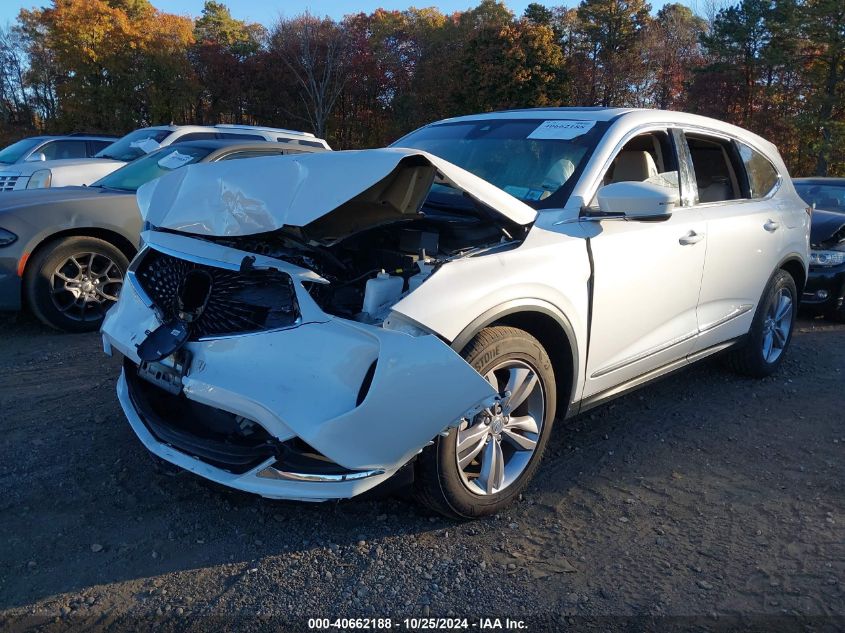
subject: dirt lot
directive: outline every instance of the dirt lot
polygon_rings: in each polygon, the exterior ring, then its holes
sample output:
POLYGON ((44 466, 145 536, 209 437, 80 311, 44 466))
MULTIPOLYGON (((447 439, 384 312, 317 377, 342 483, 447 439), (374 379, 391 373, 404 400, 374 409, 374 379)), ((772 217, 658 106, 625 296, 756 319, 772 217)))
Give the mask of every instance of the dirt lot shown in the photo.
POLYGON ((210 488, 191 477, 159 474, 124 420, 113 393, 119 363, 102 356, 97 335, 69 336, 6 318, 0 329, 0 629, 86 627, 118 630, 154 626, 161 630, 229 628, 305 630, 308 618, 349 615, 527 617, 531 629, 650 630, 657 627, 690 630, 843 630, 845 618, 845 327, 802 321, 780 376, 759 382, 734 377, 713 360, 556 427, 544 465, 522 500, 503 516, 461 524, 431 516, 400 496, 317 505, 274 502, 210 488))

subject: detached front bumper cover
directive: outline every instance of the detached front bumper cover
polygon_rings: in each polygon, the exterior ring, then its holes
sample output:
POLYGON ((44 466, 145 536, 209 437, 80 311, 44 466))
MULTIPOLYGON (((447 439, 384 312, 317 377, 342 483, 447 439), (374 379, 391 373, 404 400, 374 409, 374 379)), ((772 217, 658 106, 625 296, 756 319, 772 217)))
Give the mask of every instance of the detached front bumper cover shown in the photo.
MULTIPOLYGON (((297 322, 277 328, 215 336, 208 334, 187 342, 184 348, 190 355, 190 365, 182 381, 182 394, 186 399, 254 421, 275 440, 283 442, 298 438, 346 471, 333 477, 305 472, 289 472, 275 468, 273 457, 240 474, 225 470, 160 441, 147 427, 132 399, 126 376, 122 376, 117 390, 128 420, 143 443, 159 457, 219 483, 269 497, 318 500, 353 496, 381 482, 397 471, 438 434, 457 423, 463 416, 472 415, 495 397, 494 388, 447 345, 434 335, 414 336, 334 317, 321 312, 301 283, 322 280, 312 272, 270 257, 255 256, 254 270, 275 271, 291 276, 298 307, 297 322)), ((115 348, 136 365, 140 363, 136 346, 161 324, 161 311, 143 289, 133 270, 116 306, 108 313, 102 328, 105 348, 115 348)), ((145 233, 148 248, 188 262, 236 271, 246 253, 212 243, 173 234, 145 233)), ((145 260, 141 256, 133 262, 133 269, 145 260)))

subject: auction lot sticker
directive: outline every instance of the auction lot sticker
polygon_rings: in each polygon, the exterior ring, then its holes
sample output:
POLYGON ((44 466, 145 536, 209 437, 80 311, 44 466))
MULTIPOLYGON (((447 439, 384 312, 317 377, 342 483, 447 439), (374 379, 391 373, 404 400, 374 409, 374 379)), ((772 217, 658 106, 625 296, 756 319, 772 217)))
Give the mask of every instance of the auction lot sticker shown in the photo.
POLYGON ((549 140, 569 140, 586 133, 595 126, 595 121, 557 120, 545 120, 527 136, 528 139, 549 140))

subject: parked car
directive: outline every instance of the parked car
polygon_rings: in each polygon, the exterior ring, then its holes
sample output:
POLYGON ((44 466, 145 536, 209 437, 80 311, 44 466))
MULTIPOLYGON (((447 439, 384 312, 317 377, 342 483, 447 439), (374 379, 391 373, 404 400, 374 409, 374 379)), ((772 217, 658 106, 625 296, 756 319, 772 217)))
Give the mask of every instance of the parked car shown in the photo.
POLYGON ((146 225, 144 249, 132 261, 121 296, 102 324, 105 350, 124 357, 117 395, 131 426, 147 449, 168 462, 220 484, 274 498, 321 500, 354 496, 399 474, 414 476, 418 498, 444 515, 468 517, 498 512, 522 491, 538 466, 555 419, 574 415, 724 349, 736 371, 758 377, 773 374, 785 358, 808 265, 809 216, 774 145, 749 132, 708 118, 665 111, 562 108, 488 113, 446 120, 414 131, 386 149, 337 152, 191 167, 143 186, 137 196, 146 225))
POLYGON ((18 310, 25 304, 46 324, 67 331, 97 330, 105 313, 116 299, 128 262, 136 252, 141 225, 135 194, 137 188, 148 181, 191 164, 324 150, 315 146, 304 146, 298 143, 280 143, 254 142, 237 139, 190 141, 154 150, 106 176, 88 187, 75 187, 11 193, 0 198, 0 310, 18 310))
POLYGON ((812 216, 810 265, 807 283, 802 296, 802 305, 814 314, 821 315, 836 321, 845 322, 845 178, 800 178, 793 181, 797 191, 804 201, 816 208, 812 216))
POLYGON ((0 186, 1 191, 87 185, 103 177, 142 155, 164 146, 197 140, 227 139, 231 140, 280 142, 306 147, 329 148, 324 140, 315 138, 312 134, 281 129, 250 126, 220 125, 212 126, 169 126, 145 127, 132 132, 102 149, 91 158, 83 158, 52 160, 25 163, 5 172, 7 177, 5 189, 0 186))
POLYGON ((34 136, 20 140, 0 150, 0 191, 8 191, 26 189, 31 174, 37 172, 44 162, 65 159, 90 158, 115 141, 115 137, 96 135, 73 134, 64 136, 34 136), (28 174, 24 176, 21 166, 28 163, 36 163, 25 170, 28 174))

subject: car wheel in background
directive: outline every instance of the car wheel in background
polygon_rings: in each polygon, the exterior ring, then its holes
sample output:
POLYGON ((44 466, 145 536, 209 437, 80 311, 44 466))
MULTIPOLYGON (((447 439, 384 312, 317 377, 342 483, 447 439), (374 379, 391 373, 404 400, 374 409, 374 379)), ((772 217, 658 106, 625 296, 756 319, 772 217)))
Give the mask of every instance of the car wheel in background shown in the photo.
POLYGON ((490 327, 484 329, 472 339, 463 352, 464 359, 495 387, 501 398, 500 405, 483 411, 470 420, 463 420, 445 436, 440 436, 419 456, 415 481, 417 497, 430 508, 445 515, 457 518, 468 518, 495 513, 505 507, 525 488, 540 462, 551 431, 556 409, 556 395, 554 373, 549 357, 539 342, 526 332, 512 327, 490 327))
POLYGON ((733 369, 741 374, 753 377, 766 377, 775 372, 782 363, 791 340, 797 312, 798 296, 796 285, 791 275, 780 268, 772 277, 767 285, 757 309, 750 330, 743 343, 728 354, 728 362, 733 369))
POLYGON ((29 307, 40 320, 51 327, 70 332, 84 332, 98 329, 107 311, 117 299, 128 265, 128 259, 117 247, 101 239, 83 236, 73 236, 57 240, 41 248, 29 262, 24 279, 24 287, 29 307))

